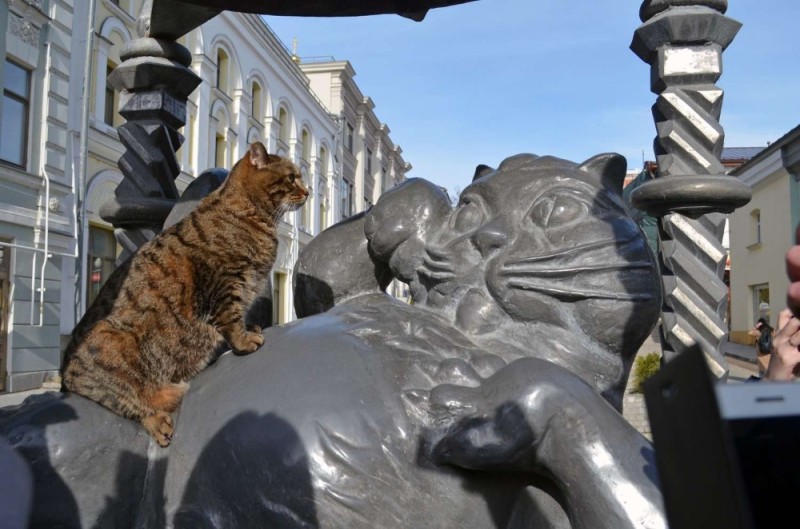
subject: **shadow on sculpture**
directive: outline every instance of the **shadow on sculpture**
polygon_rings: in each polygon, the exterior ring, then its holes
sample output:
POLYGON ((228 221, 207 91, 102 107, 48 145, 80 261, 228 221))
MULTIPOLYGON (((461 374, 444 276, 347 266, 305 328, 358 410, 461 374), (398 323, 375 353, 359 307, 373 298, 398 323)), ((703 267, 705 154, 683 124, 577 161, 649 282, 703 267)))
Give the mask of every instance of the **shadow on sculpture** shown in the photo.
POLYGON ((272 414, 258 415, 252 412, 244 412, 229 420, 204 448, 190 474, 180 505, 174 515, 172 526, 178 529, 199 529, 225 527, 286 527, 309 528, 318 527, 308 457, 299 437, 289 423, 272 414), (242 487, 243 480, 259 483, 261 487, 242 487), (264 450, 264 446, 281 446, 281 452, 264 450))
MULTIPOLYGON (((79 419, 75 410, 64 410, 60 403, 61 395, 32 396, 22 405, 0 411, 0 422, 5 438, 29 464, 32 477, 31 491, 33 509, 27 523, 15 527, 28 527, 32 529, 52 527, 76 528, 82 526, 77 503, 67 479, 61 475, 57 468, 58 463, 49 451, 52 441, 53 430, 63 427, 69 428, 69 424, 79 419), (24 412, 25 409, 35 409, 34 413, 29 415, 24 412), (39 509, 37 505, 48 504, 48 509, 39 509), (15 413, 15 409, 19 409, 21 413, 15 413)), ((24 471, 4 468, 4 479, 23 488, 28 480, 24 479, 24 471)))
MULTIPOLYGON (((261 528, 269 520, 277 527, 448 527, 503 528, 666 527, 649 443, 618 413, 632 358, 658 319, 661 295, 655 260, 640 229, 629 216, 620 195, 626 165, 619 155, 599 155, 581 164, 524 154, 505 159, 496 170, 484 166, 453 208, 440 188, 423 180, 411 180, 387 192, 371 210, 325 231, 302 250, 295 274, 298 321, 265 330, 265 346, 255 354, 240 358, 227 353, 194 380, 180 410, 171 447, 157 451, 137 426, 77 396, 63 399, 67 409, 79 409, 72 428, 48 434, 46 446, 62 446, 60 459, 51 465, 75 496, 83 526, 92 527, 108 507, 105 495, 121 482, 119 474, 96 479, 107 484, 100 490, 86 474, 78 454, 99 452, 116 463, 124 451, 144 459, 149 477, 127 505, 115 505, 116 513, 138 510, 133 527, 149 527, 161 512, 167 525, 203 526, 204 520, 227 519, 229 526, 261 528), (392 276, 408 283, 415 304, 401 303, 382 292, 392 276), (250 508, 230 508, 239 500, 250 508)), ((29 440, 12 436, 18 425, 37 420, 40 404, 32 401, 0 424, 0 430, 23 454, 29 440)))

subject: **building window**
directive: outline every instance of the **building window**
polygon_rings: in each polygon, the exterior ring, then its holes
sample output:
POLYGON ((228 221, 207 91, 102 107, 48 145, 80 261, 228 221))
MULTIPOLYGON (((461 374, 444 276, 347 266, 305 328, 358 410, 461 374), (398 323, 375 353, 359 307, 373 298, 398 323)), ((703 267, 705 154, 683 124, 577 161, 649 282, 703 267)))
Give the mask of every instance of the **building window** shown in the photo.
POLYGON ((217 134, 215 137, 215 166, 221 168, 226 168, 226 144, 224 136, 217 134))
POLYGON ((346 144, 348 152, 353 153, 354 141, 354 130, 353 126, 347 123, 347 131, 346 144))
POLYGON ((217 70, 216 85, 218 89, 225 93, 228 93, 229 65, 230 62, 227 54, 224 50, 220 49, 217 52, 217 70))
POLYGON ((371 177, 372 175, 372 153, 371 149, 367 148, 366 151, 365 175, 365 177, 371 177))
POLYGON ((389 189, 388 174, 386 166, 382 166, 381 171, 381 185, 382 187, 381 192, 384 192, 389 189))
POLYGON ((769 284, 758 284, 751 287, 753 295, 753 322, 755 323, 758 319, 763 317, 766 321, 771 322, 770 294, 769 289, 769 284))
POLYGON ((278 136, 280 141, 281 141, 288 146, 289 142, 289 123, 288 114, 285 108, 281 107, 278 114, 279 130, 278 136))
POLYGON ((28 122, 30 107, 30 86, 31 72, 7 59, 5 63, 4 74, 4 80, 5 84, 3 94, 1 127, 3 132, 0 136, 0 159, 21 167, 25 167, 29 129, 28 122))
MULTIPOLYGON (((116 126, 117 104, 117 93, 111 85, 106 81, 104 115, 103 122, 110 126, 116 126)), ((108 78, 115 66, 109 62, 106 68, 106 80, 108 78)))
POLYGON ((325 147, 321 147, 319 151, 320 169, 319 173, 323 178, 327 178, 328 168, 327 151, 325 147))
POLYGON ((370 210, 368 209, 373 206, 370 200, 366 198, 364 200, 364 211, 370 210))
POLYGON ((759 209, 756 209, 751 212, 750 220, 751 228, 751 237, 752 245, 760 244, 762 243, 761 226, 761 214, 759 209))
POLYGON ((87 307, 91 305, 97 297, 102 287, 115 268, 115 262, 117 255, 117 245, 113 231, 95 226, 90 226, 87 262, 88 273, 87 282, 87 307))
POLYGON ((310 160, 310 151, 311 145, 310 136, 308 131, 304 129, 301 136, 302 148, 302 160, 308 163, 310 160))
POLYGON ((252 84, 252 91, 251 98, 252 96, 251 111, 251 117, 257 121, 261 122, 263 118, 262 113, 262 93, 260 85, 254 81, 252 84))
POLYGON ((345 179, 342 179, 341 184, 341 213, 342 219, 349 217, 353 214, 353 195, 354 185, 345 179))

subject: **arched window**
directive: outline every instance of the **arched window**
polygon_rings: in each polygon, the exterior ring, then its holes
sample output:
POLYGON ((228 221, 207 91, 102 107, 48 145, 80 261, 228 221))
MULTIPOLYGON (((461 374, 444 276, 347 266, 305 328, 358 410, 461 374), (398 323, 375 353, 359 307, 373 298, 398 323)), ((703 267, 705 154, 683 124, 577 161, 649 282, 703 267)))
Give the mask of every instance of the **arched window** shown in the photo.
POLYGON ((278 114, 279 129, 279 133, 278 137, 285 145, 289 145, 289 122, 288 113, 284 107, 280 107, 278 114))
POLYGON ((214 114, 214 118, 216 125, 214 132, 214 167, 229 168, 228 160, 229 156, 228 141, 227 142, 228 117, 223 107, 219 106, 214 114))
POLYGON ((226 142, 224 136, 220 134, 215 134, 215 167, 226 168, 226 142))
POLYGON ((302 160, 308 163, 310 160, 311 144, 310 137, 309 133, 307 129, 303 129, 302 133, 301 138, 302 149, 301 150, 302 160))
POLYGON ((320 174, 323 178, 327 178, 328 174, 328 156, 327 151, 325 147, 321 147, 319 151, 319 158, 320 160, 319 164, 320 170, 320 174))
POLYGON ((760 244, 762 243, 762 224, 761 213, 760 209, 755 209, 751 211, 750 218, 750 233, 751 245, 760 244))
POLYGON ((230 60, 228 55, 221 47, 217 52, 217 72, 216 85, 218 89, 225 93, 228 93, 230 68, 230 60))
POLYGON ((252 86, 252 91, 251 98, 252 96, 251 117, 260 123, 263 119, 262 98, 262 91, 260 86, 258 82, 253 81, 252 86))

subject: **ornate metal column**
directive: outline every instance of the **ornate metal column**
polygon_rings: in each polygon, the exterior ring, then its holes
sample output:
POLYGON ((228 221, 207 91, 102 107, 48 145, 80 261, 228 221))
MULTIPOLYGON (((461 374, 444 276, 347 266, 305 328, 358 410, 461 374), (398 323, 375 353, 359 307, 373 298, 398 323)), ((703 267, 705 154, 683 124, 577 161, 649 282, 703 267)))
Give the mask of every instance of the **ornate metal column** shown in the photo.
POLYGON ((118 265, 162 229, 165 219, 177 201, 179 194, 174 181, 181 172, 175 153, 185 139, 178 131, 186 123, 186 102, 201 80, 189 67, 192 60, 190 52, 174 40, 218 13, 216 9, 182 7, 182 15, 163 11, 172 3, 150 1, 144 5, 138 24, 139 38, 130 42, 121 52, 122 63, 108 76, 109 83, 120 92, 120 113, 127 121, 118 128, 120 139, 126 149, 118 164, 124 178, 115 191, 115 198, 104 204, 100 211, 102 218, 114 225, 116 237, 123 249, 118 259, 118 265))
POLYGON ((664 305, 662 313, 661 340, 665 362, 697 343, 702 349, 713 373, 719 378, 727 376, 728 368, 720 349, 727 330, 723 321, 728 293, 723 280, 726 255, 721 243, 725 221, 725 215, 750 201, 750 188, 735 178, 726 177, 720 159, 725 135, 719 121, 724 91, 715 85, 722 72, 722 53, 735 37, 742 24, 725 16, 728 0, 646 0, 640 8, 640 18, 645 23, 636 30, 631 48, 640 58, 651 65, 651 89, 658 97, 653 112, 657 133, 654 145, 660 177, 641 186, 631 195, 635 206, 659 218, 659 258, 664 288, 664 305))

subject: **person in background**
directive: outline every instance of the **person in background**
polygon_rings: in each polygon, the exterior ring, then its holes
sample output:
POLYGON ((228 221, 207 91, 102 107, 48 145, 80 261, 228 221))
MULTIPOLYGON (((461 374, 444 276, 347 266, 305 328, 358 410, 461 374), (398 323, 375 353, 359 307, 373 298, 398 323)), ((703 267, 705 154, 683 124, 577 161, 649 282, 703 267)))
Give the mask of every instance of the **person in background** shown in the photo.
POLYGON ((763 378, 769 364, 771 355, 773 348, 772 344, 774 331, 765 318, 760 317, 754 327, 748 331, 748 334, 756 338, 755 346, 756 348, 759 376, 763 378))

